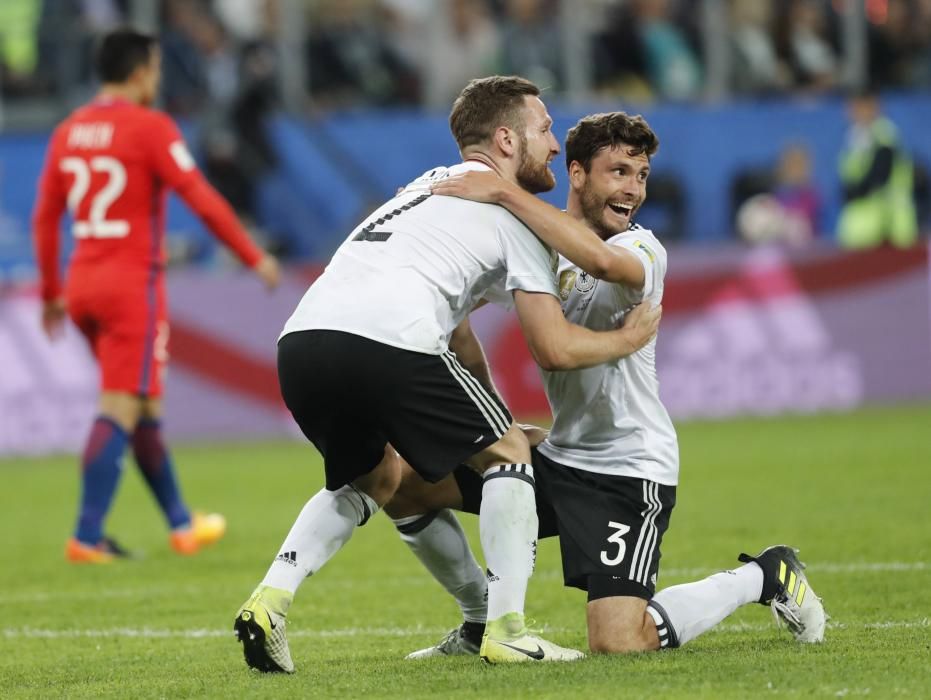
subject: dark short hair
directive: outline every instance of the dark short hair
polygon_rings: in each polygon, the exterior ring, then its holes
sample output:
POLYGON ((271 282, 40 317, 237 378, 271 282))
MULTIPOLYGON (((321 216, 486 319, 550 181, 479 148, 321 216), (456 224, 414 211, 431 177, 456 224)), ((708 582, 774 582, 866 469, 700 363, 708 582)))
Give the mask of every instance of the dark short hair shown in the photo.
POLYGON ((460 149, 489 141, 498 127, 502 125, 519 132, 523 127, 523 118, 521 112, 525 96, 540 96, 540 90, 533 82, 518 76, 491 76, 470 81, 455 100, 449 119, 450 129, 460 149))
POLYGON ((566 164, 567 170, 573 161, 578 161, 587 173, 589 172, 592 160, 601 149, 623 145, 628 147, 627 152, 631 155, 645 154, 649 159, 655 154, 659 146, 659 139, 641 115, 631 116, 621 111, 591 115, 583 118, 568 131, 565 144, 566 164))
POLYGON ((96 52, 95 67, 98 78, 104 83, 121 83, 126 81, 138 67, 145 65, 150 61, 153 49, 158 45, 156 37, 128 28, 121 28, 108 33, 101 39, 96 52))

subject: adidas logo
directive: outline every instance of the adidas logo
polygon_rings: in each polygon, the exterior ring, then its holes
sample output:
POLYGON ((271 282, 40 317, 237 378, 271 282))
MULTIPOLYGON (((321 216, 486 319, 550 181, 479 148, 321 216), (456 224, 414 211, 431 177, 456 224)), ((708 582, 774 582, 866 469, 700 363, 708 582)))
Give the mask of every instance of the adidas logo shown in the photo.
POLYGON ((826 409, 842 409, 858 405, 865 395, 863 359, 844 347, 844 335, 824 323, 824 301, 808 293, 785 254, 760 250, 743 262, 737 273, 717 282, 707 293, 708 303, 687 313, 664 329, 663 351, 657 356, 663 402, 673 417, 722 417, 747 414, 767 415, 788 410, 810 412, 826 409))
POLYGON ((296 567, 296 551, 291 551, 289 552, 282 552, 276 557, 275 561, 282 561, 296 567))
POLYGON ((806 583, 799 578, 794 570, 789 570, 785 562, 780 560, 779 575, 778 573, 779 580, 785 587, 787 597, 794 597, 796 604, 801 606, 804 600, 807 589, 806 583), (788 582, 786 582, 786 575, 788 569, 788 582))

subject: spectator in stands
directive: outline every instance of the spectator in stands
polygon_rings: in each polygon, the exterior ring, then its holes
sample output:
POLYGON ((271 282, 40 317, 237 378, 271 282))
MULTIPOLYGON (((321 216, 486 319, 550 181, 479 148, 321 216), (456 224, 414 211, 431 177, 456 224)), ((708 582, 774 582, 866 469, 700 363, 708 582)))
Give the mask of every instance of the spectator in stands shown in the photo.
POLYGON ((228 103, 209 113, 202 125, 205 172, 212 183, 231 203, 239 215, 250 220, 254 217, 255 182, 278 161, 266 137, 265 119, 277 103, 276 55, 267 43, 259 41, 244 45, 237 69, 237 90, 228 103))
POLYGON ((759 95, 785 90, 791 86, 791 72, 777 54, 772 36, 772 3, 755 0, 730 0, 731 72, 731 86, 734 92, 759 95))
POLYGON ((910 158, 900 141, 896 127, 882 112, 877 96, 868 92, 853 95, 848 104, 848 113, 851 123, 847 136, 847 143, 840 157, 840 177, 843 188, 844 203, 838 221, 838 240, 841 245, 848 248, 861 248, 874 247, 887 242, 902 247, 912 245, 917 239, 918 227, 914 196, 913 166, 910 158))
POLYGON ((35 90, 34 73, 38 57, 37 34, 40 12, 40 0, 4 0, 0 5, 0 89, 4 95, 27 94, 35 90))
POLYGON ((791 143, 782 150, 776 167, 767 173, 768 184, 765 192, 749 197, 738 208, 736 218, 738 234, 746 241, 754 244, 771 243, 782 243, 794 246, 808 245, 817 235, 820 227, 821 195, 811 179, 811 157, 808 148, 800 143, 791 143))
MULTIPOLYGON (((275 161, 274 154, 265 137, 264 118, 275 102, 277 91, 275 80, 276 61, 273 47, 263 38, 238 45, 216 15, 205 4, 188 0, 169 0, 163 7, 165 27, 163 34, 164 100, 166 108, 173 114, 197 118, 200 133, 199 146, 204 162, 204 171, 211 183, 233 206, 240 216, 251 218, 254 210, 254 183, 275 161)), ((266 37, 266 18, 258 15, 252 18, 260 23, 250 29, 239 28, 249 36, 266 37)), ((197 257, 198 250, 175 251, 176 255, 197 257)))
POLYGON ((633 5, 639 43, 644 59, 650 84, 655 94, 662 99, 689 99, 699 96, 702 83, 700 62, 685 33, 674 20, 669 0, 635 0, 633 5))
POLYGON ((657 97, 665 99, 686 99, 698 96, 702 85, 702 69, 695 50, 682 21, 676 16, 675 7, 667 0, 635 0, 629 3, 621 3, 608 13, 605 30, 594 37, 595 82, 611 92, 633 100, 657 97))
POLYGON ((427 106, 447 108, 466 83, 473 78, 484 77, 499 72, 501 37, 487 0, 441 0, 444 11, 434 13, 426 47, 428 59, 422 64, 425 72, 425 96, 427 106))
POLYGON ((835 87, 838 79, 838 59, 836 50, 829 37, 829 28, 827 22, 827 8, 823 0, 789 0, 780 10, 777 19, 776 44, 779 58, 789 67, 794 85, 806 91, 825 91, 835 87))
POLYGON ((927 90, 931 87, 931 0, 916 0, 915 20, 912 24, 914 47, 915 52, 913 65, 912 82, 915 88, 927 90))
POLYGON ((253 45, 258 42, 267 42, 277 34, 281 0, 213 0, 213 10, 223 25, 239 45, 253 45))
MULTIPOLYGON (((417 67, 429 62, 430 58, 427 54, 431 18, 438 10, 438 6, 432 2, 427 3, 422 0, 379 0, 379 20, 383 28, 385 38, 391 48, 406 65, 417 67)), ((421 74, 424 68, 416 70, 418 74, 418 81, 422 82, 421 74)))
POLYGON ((811 169, 811 155, 809 149, 803 143, 793 143, 785 147, 782 151, 776 171, 776 183, 774 189, 774 196, 785 212, 787 227, 792 232, 790 238, 793 243, 807 243, 819 234, 822 199, 820 192, 812 180, 811 169))
POLYGON ((210 41, 209 30, 205 31, 203 25, 209 21, 206 16, 206 8, 199 2, 187 0, 165 0, 162 6, 162 24, 161 41, 163 64, 162 98, 166 110, 175 115, 192 116, 202 111, 209 102, 209 96, 205 49, 210 48, 201 46, 201 40, 205 37, 210 41))
POLYGON ((554 0, 508 0, 505 4, 506 12, 502 26, 502 52, 500 69, 502 73, 522 75, 542 87, 557 90, 564 87, 562 38, 558 18, 558 2, 554 0))
POLYGON ((913 41, 915 20, 908 0, 888 0, 884 16, 874 17, 868 26, 869 83, 874 88, 908 87, 912 76, 915 49, 913 41))
POLYGON ((625 100, 638 102, 651 99, 653 95, 647 73, 646 59, 640 46, 635 24, 635 16, 632 4, 626 3, 615 3, 605 14, 602 30, 595 33, 592 43, 592 56, 591 60, 594 85, 607 95, 620 97, 625 100))
POLYGON ((420 100, 420 80, 417 71, 405 61, 388 40, 383 21, 385 16, 378 0, 320 0, 310 8, 308 27, 310 32, 307 44, 308 89, 316 106, 327 108, 350 104, 365 103, 376 105, 414 104, 420 100))

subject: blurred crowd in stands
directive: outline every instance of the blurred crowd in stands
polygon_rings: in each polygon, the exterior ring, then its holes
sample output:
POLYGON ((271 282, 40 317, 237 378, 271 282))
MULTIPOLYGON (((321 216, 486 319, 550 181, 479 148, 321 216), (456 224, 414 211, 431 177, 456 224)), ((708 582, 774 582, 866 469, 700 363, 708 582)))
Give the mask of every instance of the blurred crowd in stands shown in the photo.
MULTIPOLYGON (((557 93, 569 89, 567 45, 574 31, 587 47, 587 90, 628 99, 689 100, 705 95, 709 47, 704 46, 701 3, 683 0, 162 0, 148 3, 165 40, 165 106, 174 113, 191 114, 237 99, 242 74, 251 79, 272 73, 278 39, 296 7, 303 27, 303 71, 310 108, 319 109, 361 104, 446 106, 468 78, 494 72, 523 74, 557 93), (283 21, 284 6, 292 13, 283 21)), ((768 95, 796 91, 812 92, 838 90, 843 48, 841 17, 851 3, 865 1, 869 84, 876 88, 931 88, 931 0, 723 0, 716 4, 726 25, 719 34, 728 41, 726 92, 733 95, 768 95)), ((137 18, 139 5, 131 0, 4 0, 0 5, 0 83, 6 98, 73 90, 89 83, 88 46, 100 31, 137 18)))
MULTIPOLYGON (((362 107, 423 107, 443 113, 469 78, 496 73, 521 73, 547 89, 550 98, 576 100, 615 99, 626 105, 705 102, 711 100, 845 94, 851 89, 931 91, 931 0, 0 0, 0 102, 6 110, 22 102, 53 102, 58 106, 45 128, 94 92, 89 58, 95 37, 118 24, 130 23, 158 31, 163 53, 163 108, 199 129, 197 149, 209 177, 243 216, 253 214, 256 182, 276 166, 276 150, 269 144, 264 118, 278 107, 309 117, 362 107), (862 8, 865 29, 852 41, 848 19, 853 7, 862 8)), ((730 195, 734 230, 751 242, 780 238, 791 243, 806 243, 824 231, 819 221, 823 198, 811 182, 812 158, 804 143, 786 144, 778 163, 735 175, 730 195)), ((686 236, 683 185, 675 178, 658 172, 650 192, 673 239, 686 236)), ((885 160, 879 170, 860 164, 856 177, 875 185, 894 170, 885 160)), ((916 175, 931 202, 925 169, 916 175)), ((857 189, 845 184, 845 199, 857 189)), ((885 158, 888 148, 874 148, 885 158)))

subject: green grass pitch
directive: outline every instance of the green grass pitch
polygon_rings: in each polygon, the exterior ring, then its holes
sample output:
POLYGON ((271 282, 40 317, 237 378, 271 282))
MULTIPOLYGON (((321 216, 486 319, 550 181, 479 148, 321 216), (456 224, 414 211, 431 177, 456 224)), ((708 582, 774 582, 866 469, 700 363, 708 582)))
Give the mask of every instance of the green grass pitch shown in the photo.
MULTIPOLYGON (((0 461, 2 483, 0 574, 0 691, 3 697, 130 697, 547 698, 931 696, 931 405, 917 405, 844 414, 681 425, 682 478, 670 529, 664 543, 659 587, 694 579, 734 564, 737 553, 784 541, 800 547, 815 590, 823 597, 831 618, 824 645, 800 646, 774 626, 769 611, 757 605, 745 607, 718 628, 677 651, 588 659, 575 664, 484 668, 472 657, 406 663, 404 653, 430 644, 459 621, 456 607, 423 571, 382 514, 362 529, 335 559, 300 590, 288 622, 297 675, 270 677, 249 673, 230 631, 234 612, 262 576, 302 504, 322 483, 319 460, 311 446, 295 442, 184 446, 174 452, 190 504, 225 513, 231 525, 226 539, 197 557, 184 560, 169 552, 165 527, 130 460, 108 529, 128 545, 147 553, 143 559, 104 567, 74 567, 63 562, 62 550, 73 521, 78 484, 74 457, 0 461)), ((555 642, 585 648, 584 594, 561 587, 557 541, 543 541, 528 597, 528 612, 555 642)), ((476 543, 476 518, 464 515, 465 525, 476 543)))

